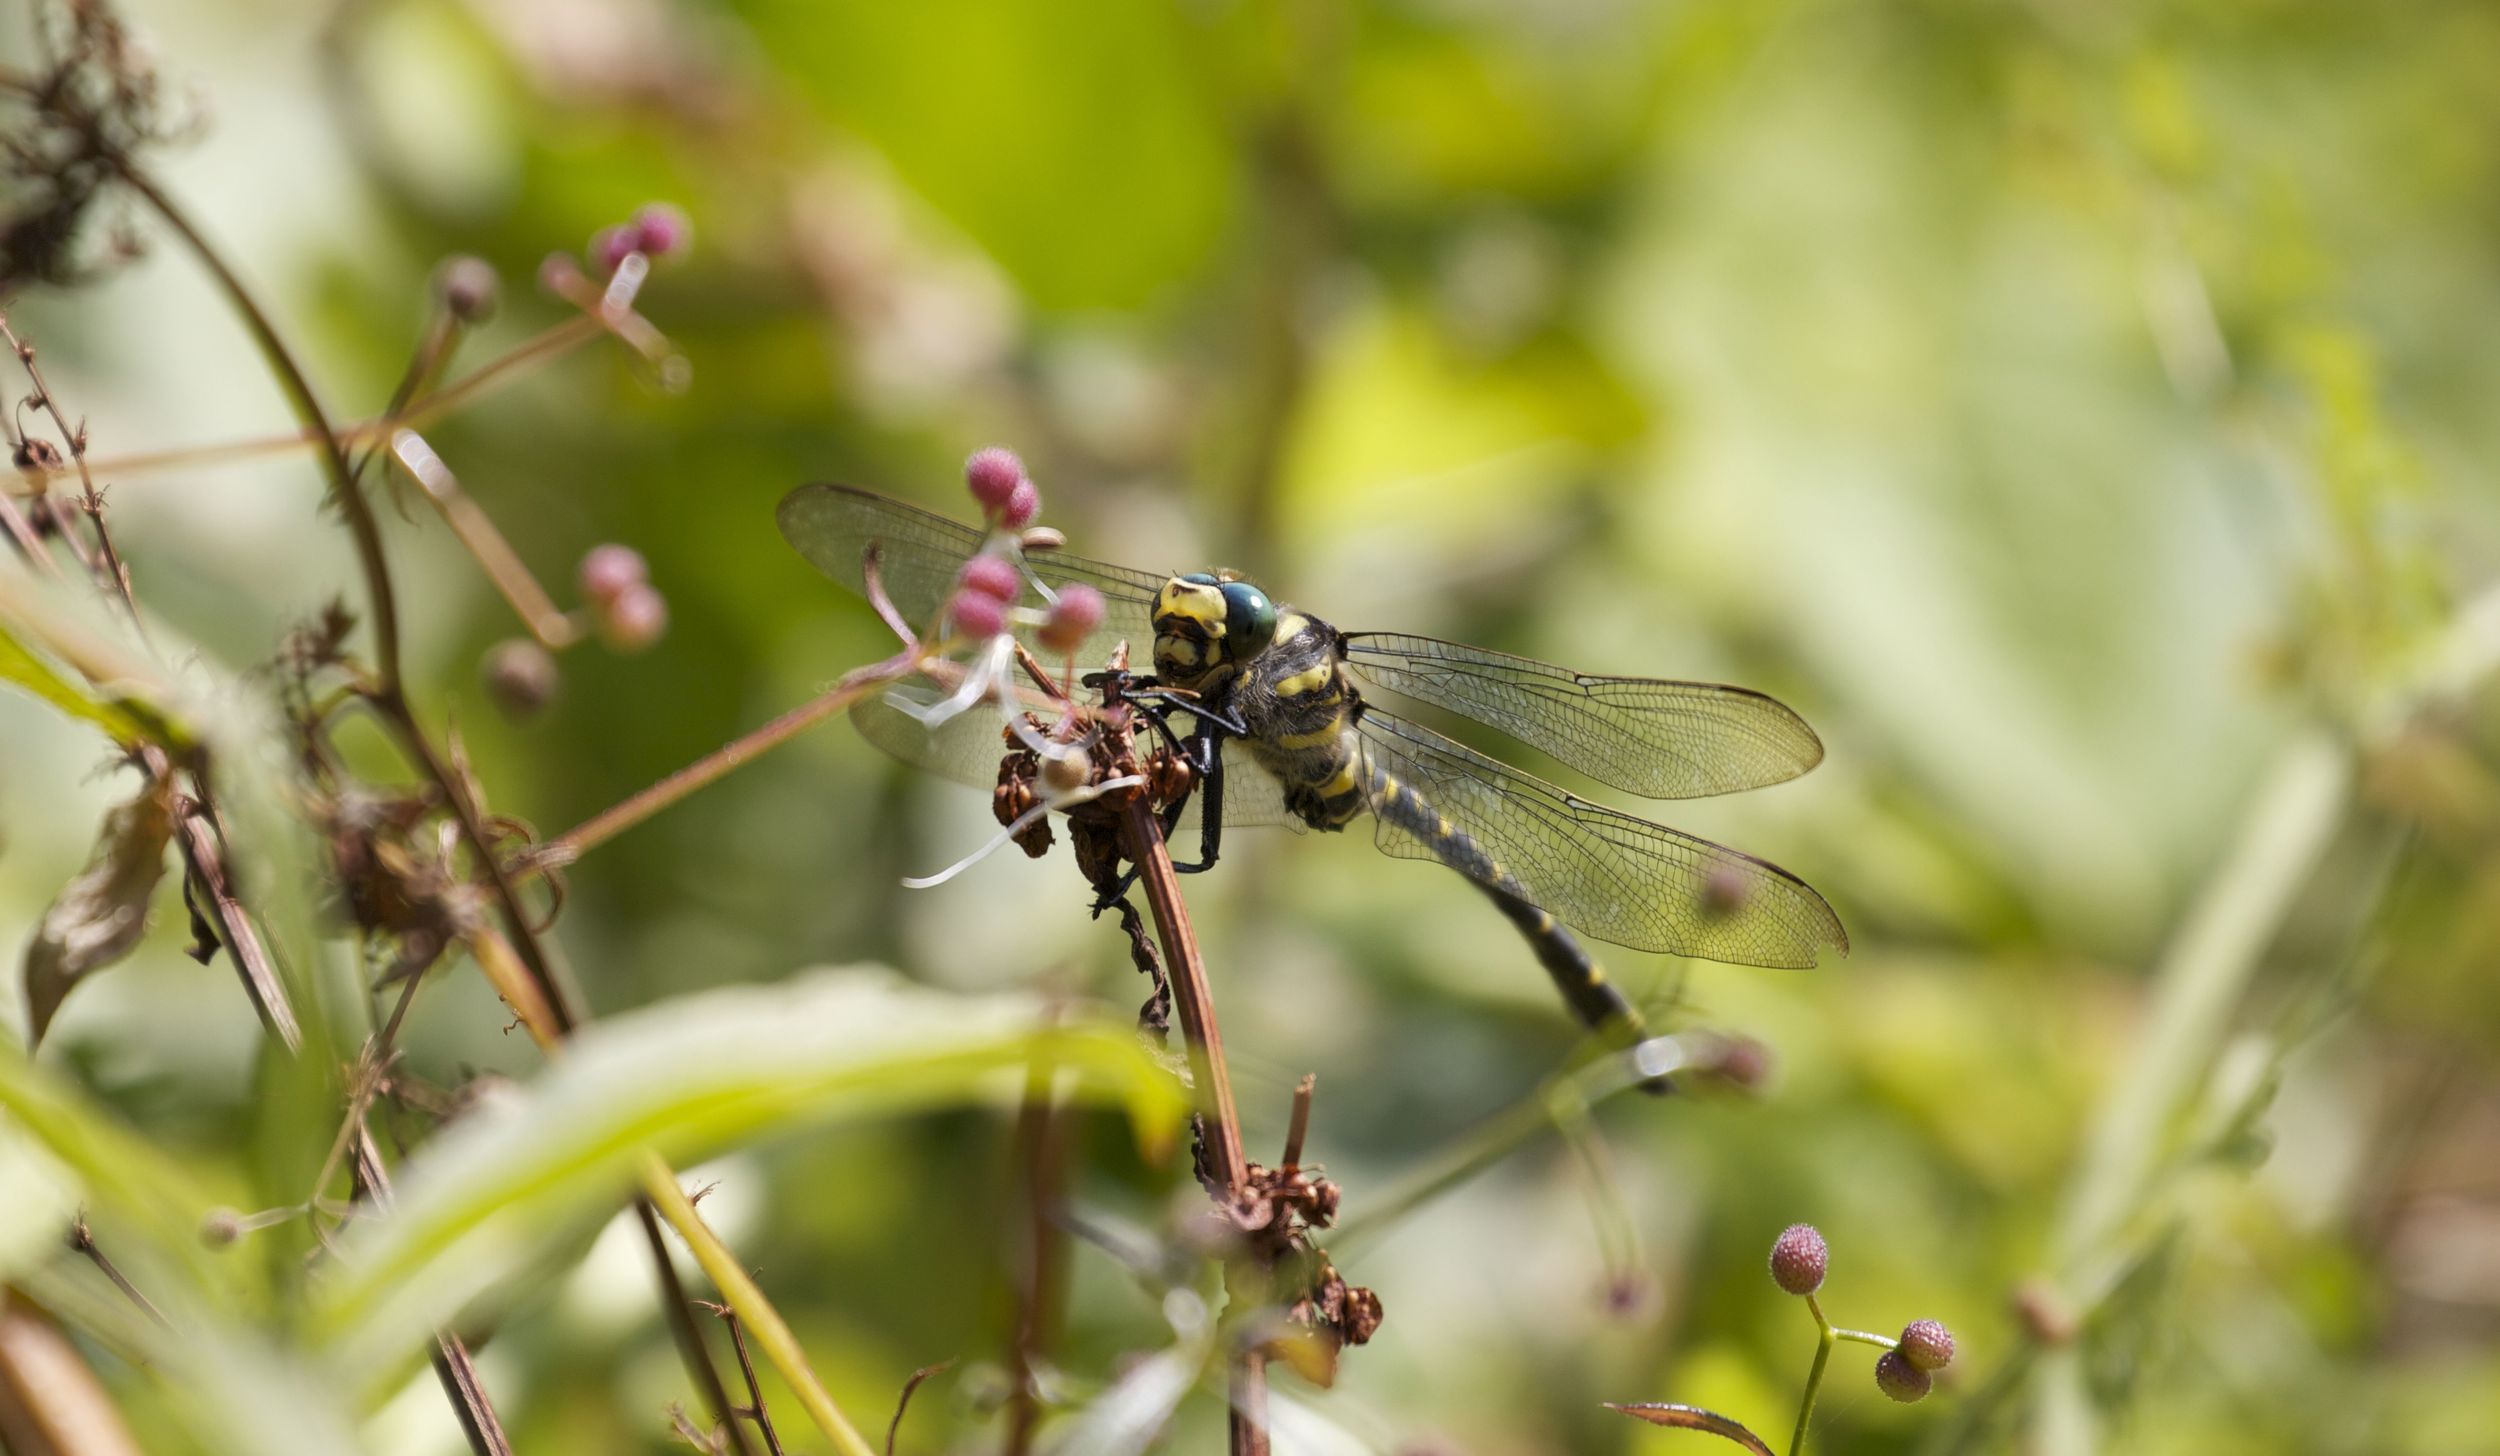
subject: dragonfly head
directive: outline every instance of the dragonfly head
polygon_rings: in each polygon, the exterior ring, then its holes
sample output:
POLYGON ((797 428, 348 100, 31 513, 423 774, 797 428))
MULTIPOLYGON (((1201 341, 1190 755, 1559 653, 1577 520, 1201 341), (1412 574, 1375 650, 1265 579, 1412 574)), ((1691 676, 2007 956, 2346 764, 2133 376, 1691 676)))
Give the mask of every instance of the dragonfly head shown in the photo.
POLYGON ((1273 601, 1252 583, 1211 573, 1191 573, 1170 579, 1157 595, 1154 613, 1156 676, 1176 687, 1202 689, 1212 685, 1271 644, 1279 615, 1273 601))

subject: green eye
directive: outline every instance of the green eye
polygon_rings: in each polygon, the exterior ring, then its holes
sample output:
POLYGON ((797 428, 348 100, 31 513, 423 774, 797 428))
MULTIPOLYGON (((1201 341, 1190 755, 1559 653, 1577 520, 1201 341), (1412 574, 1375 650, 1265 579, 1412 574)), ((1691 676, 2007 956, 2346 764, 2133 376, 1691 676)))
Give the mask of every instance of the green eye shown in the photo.
POLYGON ((1213 587, 1220 585, 1220 579, 1212 573, 1204 572, 1196 572, 1182 575, 1177 580, 1190 585, 1213 587))
POLYGON ((1276 608, 1270 599, 1256 587, 1246 582, 1235 581, 1222 584, 1221 590, 1227 606, 1225 639, 1227 654, 1238 660, 1264 650, 1272 641, 1277 622, 1276 608))

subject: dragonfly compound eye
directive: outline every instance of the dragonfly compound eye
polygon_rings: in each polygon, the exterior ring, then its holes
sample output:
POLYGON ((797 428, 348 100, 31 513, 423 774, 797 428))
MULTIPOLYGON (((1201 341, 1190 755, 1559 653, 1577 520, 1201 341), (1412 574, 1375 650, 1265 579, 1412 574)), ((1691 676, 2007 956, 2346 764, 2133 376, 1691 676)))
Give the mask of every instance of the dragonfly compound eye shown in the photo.
POLYGON ((1221 589, 1226 605, 1225 645, 1228 654, 1238 662, 1263 650, 1272 642, 1277 622, 1277 611, 1271 600, 1255 586, 1241 580, 1223 583, 1221 589))

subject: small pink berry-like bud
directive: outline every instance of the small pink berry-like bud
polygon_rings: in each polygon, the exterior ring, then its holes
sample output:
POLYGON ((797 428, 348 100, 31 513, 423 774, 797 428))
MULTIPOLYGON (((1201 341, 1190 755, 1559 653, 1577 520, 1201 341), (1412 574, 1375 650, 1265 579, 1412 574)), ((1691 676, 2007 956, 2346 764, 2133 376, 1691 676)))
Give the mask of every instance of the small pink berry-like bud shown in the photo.
POLYGON ((625 593, 648 583, 647 567, 641 555, 630 547, 611 543, 597 546, 584 555, 579 568, 579 582, 584 595, 600 605, 611 605, 625 593))
POLYGON ((1076 653, 1090 634, 1102 624, 1106 614, 1106 605, 1099 591, 1079 582, 1061 590, 1037 636, 1041 644, 1054 652, 1066 655, 1076 653))
POLYGON ((987 513, 996 513, 1006 507, 1017 485, 1025 479, 1024 467, 1017 456, 1006 448, 993 446, 978 451, 968 459, 965 468, 966 483, 971 493, 987 513))
POLYGON ((1878 1387, 1893 1400, 1904 1403, 1914 1403, 1925 1397, 1932 1390, 1932 1377, 1897 1350, 1885 1351, 1875 1364, 1875 1376, 1878 1387))
POLYGON ((1013 564, 1001 557, 985 554, 974 557, 966 562, 958 578, 961 587, 990 597, 1001 603, 1012 603, 1020 595, 1022 584, 1020 576, 1013 564))
POLYGON ((1006 503, 1000 510, 1000 522, 1007 530, 1021 531, 1037 517, 1040 506, 1038 487, 1027 477, 1016 483, 1006 503))
POLYGON ((588 260, 601 276, 614 273, 628 254, 639 251, 641 240, 639 230, 630 224, 619 224, 602 229, 593 236, 586 254, 588 260))
POLYGON ((1828 1265, 1828 1247, 1822 1235, 1810 1225, 1801 1223, 1790 1226, 1779 1235, 1771 1251, 1770 1265, 1775 1281, 1783 1290, 1793 1295, 1802 1296, 1814 1293, 1824 1280, 1828 1265))
POLYGON ((542 290, 560 297, 566 296, 569 289, 583 281, 580 266, 571 255, 558 251, 549 253, 542 261, 538 271, 538 282, 542 290))
POLYGON ((499 279, 495 269, 483 259, 470 255, 456 255, 445 260, 436 272, 435 284, 446 311, 454 318, 464 323, 480 323, 492 316, 498 299, 499 279))
POLYGON ((529 718, 544 709, 554 696, 559 682, 556 661, 538 642, 518 637, 495 645, 482 660, 481 670, 489 694, 508 716, 517 719, 529 718))
POLYGON ((981 639, 993 638, 1005 630, 1006 622, 1006 606, 996 598, 983 592, 967 589, 956 593, 949 604, 949 615, 957 631, 964 636, 981 639))
POLYGON ((1954 1338, 1948 1329, 1935 1319, 1922 1319, 1906 1325, 1900 1337, 1898 1348, 1908 1361, 1922 1371, 1930 1372, 1944 1368, 1951 1362, 1955 1352, 1954 1338))
POLYGON ((691 223, 682 209, 666 203, 651 203, 637 210, 632 223, 639 251, 655 259, 680 252, 691 243, 691 223))
POLYGON ((665 600, 658 591, 647 584, 637 584, 619 595, 599 613, 602 637, 616 650, 622 652, 640 652, 653 644, 665 633, 668 617, 665 600))

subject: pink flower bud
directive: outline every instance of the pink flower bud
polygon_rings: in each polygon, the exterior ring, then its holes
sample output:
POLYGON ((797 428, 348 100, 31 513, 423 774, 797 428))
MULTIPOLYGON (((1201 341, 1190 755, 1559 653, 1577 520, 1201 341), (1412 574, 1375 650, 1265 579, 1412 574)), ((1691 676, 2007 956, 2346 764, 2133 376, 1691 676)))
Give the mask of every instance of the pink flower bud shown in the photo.
POLYGON ((1017 481, 1005 504, 1000 511, 1000 523, 1009 530, 1021 531, 1033 521, 1039 511, 1040 501, 1037 487, 1028 477, 1017 481))
POLYGON ((654 644, 665 632, 668 616, 665 600, 655 589, 646 584, 637 584, 619 595, 599 613, 601 634, 610 646, 620 652, 639 652, 654 644))
POLYGON ((558 667, 553 657, 537 642, 523 637, 498 643, 482 659, 481 670, 489 695, 510 718, 526 719, 542 711, 553 698, 558 686, 558 667))
POLYGON ((1788 1227, 1776 1240, 1770 1257, 1770 1266, 1776 1282, 1785 1292, 1800 1296, 1813 1294, 1824 1280, 1828 1264, 1828 1247, 1820 1233, 1810 1225, 1801 1223, 1788 1227))
POLYGON ((436 271, 435 286, 447 312, 462 322, 474 324, 485 321, 494 313, 500 284, 495 269, 483 259, 470 255, 457 255, 445 260, 436 271))
POLYGON ((995 597, 979 591, 967 589, 956 593, 949 604, 949 615, 958 633, 971 638, 989 639, 1004 631, 1006 623, 1006 606, 995 597))
POLYGON ((604 277, 615 272, 627 255, 639 250, 640 242, 639 230, 627 223, 603 228, 593 236, 586 255, 596 272, 604 277))
POLYGON ((965 477, 969 490, 987 515, 1006 508, 1017 485, 1025 479, 1024 467, 1017 456, 1006 448, 993 446, 976 452, 965 464, 965 477))
POLYGON ((1106 614, 1106 606, 1099 590, 1079 582, 1062 588, 1038 634, 1039 642, 1051 651, 1064 655, 1073 655, 1102 623, 1106 614))
POLYGON ((630 547, 610 543, 597 546, 583 556, 579 569, 579 582, 584 595, 597 604, 610 605, 631 589, 646 585, 648 581, 647 567, 641 555, 630 547))
POLYGON ((655 259, 675 254, 685 249, 691 242, 691 223, 682 209, 666 203, 650 203, 636 211, 632 224, 639 251, 655 259))
POLYGON ((1901 1403, 1914 1403, 1927 1395, 1932 1388, 1932 1379, 1926 1371, 1920 1369, 1896 1349, 1884 1353, 1877 1361, 1875 1367, 1876 1382, 1885 1395, 1901 1403))
POLYGON ((974 557, 965 563, 958 580, 961 587, 990 597, 1003 604, 1014 602, 1021 592, 1022 584, 1021 577, 1012 563, 1001 557, 985 554, 974 557))
POLYGON ((1921 1319, 1906 1326, 1901 1334, 1898 1348, 1908 1361, 1922 1371, 1932 1371, 1944 1368, 1951 1362, 1955 1351, 1955 1341, 1949 1330, 1938 1321, 1931 1319, 1921 1319))

